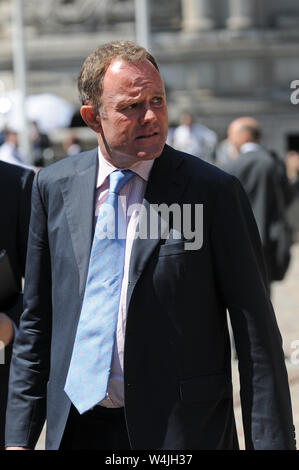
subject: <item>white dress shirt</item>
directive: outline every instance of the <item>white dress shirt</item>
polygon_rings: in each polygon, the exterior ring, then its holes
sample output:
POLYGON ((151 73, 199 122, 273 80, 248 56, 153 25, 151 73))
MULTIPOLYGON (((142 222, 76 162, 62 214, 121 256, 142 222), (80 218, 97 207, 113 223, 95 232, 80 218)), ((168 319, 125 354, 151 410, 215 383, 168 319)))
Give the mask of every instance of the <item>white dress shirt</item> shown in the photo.
MULTIPOLYGON (((112 360, 112 364, 110 376, 108 384, 108 389, 106 398, 100 402, 100 405, 111 408, 116 408, 124 406, 123 364, 126 321, 126 300, 128 283, 129 265, 132 247, 135 236, 139 213, 137 207, 132 212, 128 210, 131 205, 142 203, 148 179, 154 160, 137 162, 130 168, 135 174, 131 180, 123 186, 119 194, 121 197, 123 208, 127 207, 127 231, 123 277, 118 315, 116 335, 112 360)), ((97 215, 100 207, 106 199, 109 189, 109 174, 118 169, 105 160, 98 148, 99 166, 97 182, 95 215, 97 215)))

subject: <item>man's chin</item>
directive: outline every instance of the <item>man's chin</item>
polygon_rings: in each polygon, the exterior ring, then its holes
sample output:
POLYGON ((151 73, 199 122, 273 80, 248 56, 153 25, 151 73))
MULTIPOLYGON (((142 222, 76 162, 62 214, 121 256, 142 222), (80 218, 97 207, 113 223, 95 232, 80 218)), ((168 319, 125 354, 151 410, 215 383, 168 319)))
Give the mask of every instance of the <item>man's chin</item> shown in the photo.
POLYGON ((136 153, 137 160, 151 160, 156 158, 160 156, 163 150, 165 143, 162 144, 164 145, 159 145, 148 148, 142 149, 142 148, 137 150, 136 153))
POLYGON ((118 151, 114 151, 109 154, 111 155, 104 157, 111 163, 115 166, 119 168, 127 168, 133 165, 138 162, 143 161, 147 161, 152 160, 160 156, 163 150, 164 145, 158 148, 152 149, 138 149, 130 154, 128 154, 118 151))
POLYGON ((155 159, 161 155, 162 151, 153 153, 143 152, 145 151, 140 151, 133 155, 121 155, 123 156, 118 158, 118 165, 123 167, 123 168, 132 166, 133 165, 139 162, 146 161, 154 160, 155 159))
POLYGON ((146 152, 141 151, 137 153, 136 158, 137 161, 146 160, 152 160, 160 156, 162 152, 150 153, 148 153, 146 152))

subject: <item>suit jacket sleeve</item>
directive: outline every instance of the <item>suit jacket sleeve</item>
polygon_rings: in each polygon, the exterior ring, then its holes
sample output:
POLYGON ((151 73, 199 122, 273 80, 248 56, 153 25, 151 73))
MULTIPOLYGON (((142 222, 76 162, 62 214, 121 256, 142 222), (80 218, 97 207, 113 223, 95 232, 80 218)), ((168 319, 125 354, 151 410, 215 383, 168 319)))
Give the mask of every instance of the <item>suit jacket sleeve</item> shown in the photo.
POLYGON ((230 177, 228 187, 222 189, 215 204, 215 209, 212 235, 218 281, 226 305, 229 310, 239 362, 240 390, 246 449, 295 449, 295 444, 290 395, 281 338, 270 299, 267 290, 266 272, 260 240, 253 214, 246 195, 240 183, 235 177, 230 177))
POLYGON ((28 260, 26 267, 25 278, 29 278, 31 282, 25 283, 24 300, 24 310, 20 322, 20 330, 14 345, 11 366, 6 425, 6 445, 34 447, 42 429, 46 413, 46 387, 48 379, 50 358, 49 357, 51 332, 51 278, 50 261, 47 232, 47 221, 46 212, 40 194, 38 173, 35 178, 32 193, 32 206, 28 245, 28 260))
POLYGON ((31 197, 32 185, 34 177, 34 173, 32 171, 24 173, 22 179, 22 186, 20 206, 18 225, 18 238, 19 256, 20 264, 23 277, 25 274, 25 269, 27 249, 28 235, 28 231, 30 219, 31 201, 31 197))

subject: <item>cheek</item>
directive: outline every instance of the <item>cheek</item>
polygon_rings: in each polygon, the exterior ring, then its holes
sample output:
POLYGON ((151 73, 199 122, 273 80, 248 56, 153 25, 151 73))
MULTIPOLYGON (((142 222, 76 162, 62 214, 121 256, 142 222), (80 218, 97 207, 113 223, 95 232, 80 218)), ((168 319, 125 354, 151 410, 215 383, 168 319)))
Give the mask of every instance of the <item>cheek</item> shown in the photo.
POLYGON ((126 119, 118 118, 120 119, 116 119, 113 126, 114 126, 114 132, 115 136, 117 136, 120 141, 125 141, 127 142, 130 135, 132 124, 126 119))
POLYGON ((167 108, 163 108, 159 110, 158 110, 156 114, 157 118, 162 125, 167 125, 168 121, 168 113, 167 108))
POLYGON ((168 130, 168 115, 167 111, 162 111, 164 112, 161 112, 158 118, 159 121, 162 129, 164 130, 164 134, 166 132, 167 134, 168 130))
POLYGON ((110 133, 110 135, 117 134, 120 132, 124 132, 128 125, 127 120, 117 114, 113 114, 113 115, 108 118, 110 119, 106 119, 103 124, 103 129, 110 133))
POLYGON ((116 117, 105 122, 103 125, 103 131, 105 136, 108 143, 113 146, 122 145, 128 145, 129 139, 131 132, 132 125, 131 121, 125 118, 121 117, 116 117))

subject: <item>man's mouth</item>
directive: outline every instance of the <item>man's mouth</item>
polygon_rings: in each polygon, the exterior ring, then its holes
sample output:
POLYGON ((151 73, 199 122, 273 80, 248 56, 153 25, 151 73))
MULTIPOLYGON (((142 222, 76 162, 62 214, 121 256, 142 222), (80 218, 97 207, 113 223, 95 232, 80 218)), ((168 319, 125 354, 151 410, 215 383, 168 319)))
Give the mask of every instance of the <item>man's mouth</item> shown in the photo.
POLYGON ((136 136, 136 140, 147 139, 154 137, 158 135, 158 132, 153 132, 153 133, 141 135, 137 137, 136 136))

